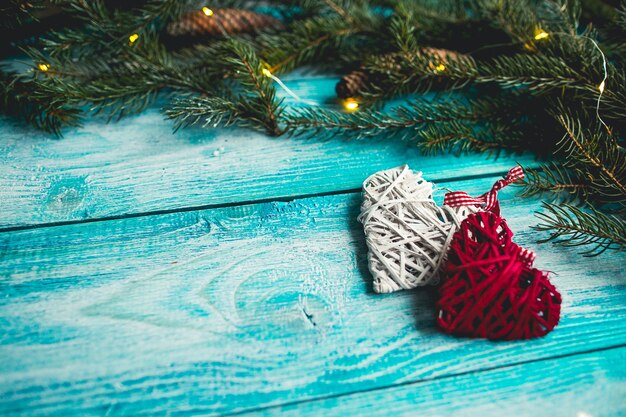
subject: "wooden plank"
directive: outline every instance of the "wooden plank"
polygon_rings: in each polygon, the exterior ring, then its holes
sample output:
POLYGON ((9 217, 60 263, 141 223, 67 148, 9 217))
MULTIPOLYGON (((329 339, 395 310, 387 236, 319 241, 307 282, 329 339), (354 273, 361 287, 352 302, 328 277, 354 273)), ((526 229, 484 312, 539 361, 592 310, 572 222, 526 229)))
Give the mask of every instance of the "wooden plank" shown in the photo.
MULTIPOLYGON (((494 160, 481 155, 458 158, 451 156, 433 158, 421 156, 415 145, 382 138, 370 141, 322 140, 283 137, 273 138, 247 130, 190 128, 172 134, 172 122, 164 121, 157 105, 142 114, 109 125, 102 119, 89 119, 83 128, 68 130, 64 139, 55 139, 25 128, 6 118, 0 120, 0 228, 80 220, 200 206, 318 194, 358 188, 365 177, 379 170, 407 163, 426 172, 432 179, 448 179, 476 173, 491 174, 506 171, 517 160, 530 163, 531 157, 511 157, 494 160)), ((320 103, 333 100, 335 79, 319 78, 310 81, 294 80, 288 83, 299 95, 320 103)))
MULTIPOLYGON (((618 345, 626 343, 624 255, 582 258, 573 251, 533 244, 536 236, 530 228, 538 201, 513 198, 510 187, 502 191, 504 212, 520 243, 538 252, 538 265, 559 274, 552 279, 564 296, 563 319, 557 330, 544 339, 510 344, 446 337, 434 326, 433 293, 423 290, 385 295, 372 293, 361 226, 355 221, 361 196, 353 194, 113 220, 2 233, 0 243, 0 319, 0 415, 42 415, 163 414, 168 411, 184 414, 219 414, 394 385, 618 345)), ((477 194, 487 189, 495 178, 441 185, 477 194)))
POLYGON ((510 367, 373 391, 267 409, 256 412, 242 414, 242 417, 281 416, 318 416, 322 413, 326 417, 361 415, 366 411, 368 416, 434 416, 461 417, 465 416, 498 417, 504 416, 529 417, 545 416, 554 417, 613 417, 626 415, 626 347, 525 364, 510 367))

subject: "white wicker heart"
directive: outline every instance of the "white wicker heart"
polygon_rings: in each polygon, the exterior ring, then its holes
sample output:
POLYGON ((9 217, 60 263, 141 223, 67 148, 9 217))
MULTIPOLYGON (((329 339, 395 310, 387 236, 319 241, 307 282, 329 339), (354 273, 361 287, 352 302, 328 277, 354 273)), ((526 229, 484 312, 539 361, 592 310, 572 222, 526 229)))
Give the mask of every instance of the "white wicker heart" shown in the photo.
POLYGON ((467 206, 454 209, 446 206, 439 207, 433 199, 433 184, 423 179, 421 172, 415 172, 404 166, 378 172, 366 179, 363 186, 363 200, 359 221, 363 223, 368 249, 368 265, 374 279, 374 290, 379 293, 387 293, 429 284, 436 284, 439 279, 439 270, 453 236, 460 223, 467 215, 481 209, 467 206))

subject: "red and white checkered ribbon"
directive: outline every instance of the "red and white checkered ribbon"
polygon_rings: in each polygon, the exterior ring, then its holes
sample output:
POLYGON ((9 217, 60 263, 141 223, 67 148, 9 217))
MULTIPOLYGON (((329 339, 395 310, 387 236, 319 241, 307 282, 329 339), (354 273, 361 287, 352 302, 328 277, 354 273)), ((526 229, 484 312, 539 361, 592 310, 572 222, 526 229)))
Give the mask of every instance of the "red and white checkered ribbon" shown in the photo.
POLYGON ((493 186, 491 190, 478 197, 470 197, 467 193, 462 191, 456 192, 449 192, 444 197, 444 205, 454 207, 472 205, 481 207, 488 211, 491 211, 499 215, 500 211, 497 196, 498 191, 508 185, 524 178, 524 173, 521 166, 516 166, 508 172, 504 179, 498 180, 493 186))
MULTIPOLYGON (((508 171, 504 179, 498 180, 493 186, 491 190, 478 197, 470 197, 467 193, 462 191, 456 192, 450 192, 444 195, 444 205, 451 207, 467 206, 470 205, 481 207, 487 211, 491 211, 500 216, 500 208, 497 196, 498 191, 510 184, 519 180, 523 179, 525 175, 521 166, 517 166, 508 171)), ((533 262, 536 256, 533 252, 520 247, 519 258, 530 266, 533 262)))

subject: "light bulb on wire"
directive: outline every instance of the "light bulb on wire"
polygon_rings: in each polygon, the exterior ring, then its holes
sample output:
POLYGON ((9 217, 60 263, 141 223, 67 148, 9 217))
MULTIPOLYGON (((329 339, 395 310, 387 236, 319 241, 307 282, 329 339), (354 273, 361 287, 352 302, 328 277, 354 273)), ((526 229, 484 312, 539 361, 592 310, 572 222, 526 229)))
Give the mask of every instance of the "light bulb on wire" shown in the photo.
POLYGON ((353 112, 357 110, 359 106, 358 102, 355 99, 351 98, 347 98, 349 99, 344 100, 343 105, 347 112, 353 112))

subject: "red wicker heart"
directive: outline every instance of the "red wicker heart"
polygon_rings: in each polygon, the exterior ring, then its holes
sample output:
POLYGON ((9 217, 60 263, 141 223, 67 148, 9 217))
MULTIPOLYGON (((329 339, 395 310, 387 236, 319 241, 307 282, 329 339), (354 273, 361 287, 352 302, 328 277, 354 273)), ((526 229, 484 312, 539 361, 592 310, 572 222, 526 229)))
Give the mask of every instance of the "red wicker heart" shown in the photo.
POLYGON ((503 218, 492 212, 478 212, 466 218, 454 236, 448 254, 448 261, 445 267, 445 278, 440 288, 440 299, 438 303, 438 323, 445 332, 463 336, 510 340, 527 339, 544 336, 557 325, 560 317, 561 296, 549 280, 547 273, 532 267, 528 252, 512 242, 512 233, 503 218))

